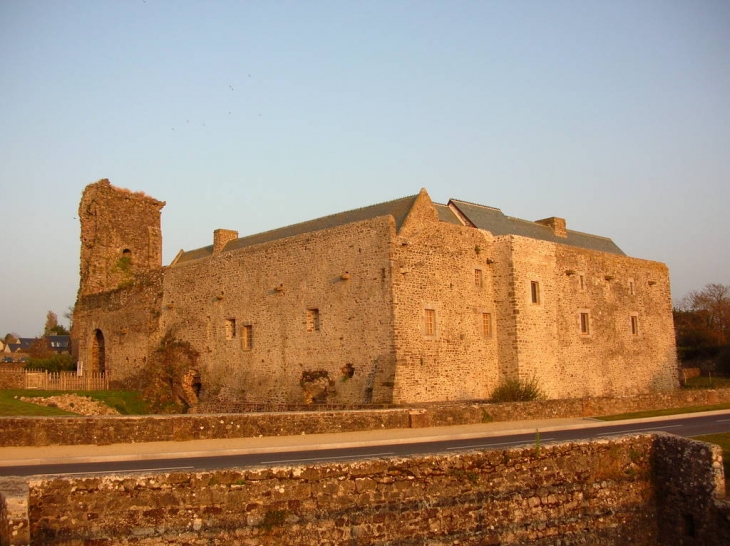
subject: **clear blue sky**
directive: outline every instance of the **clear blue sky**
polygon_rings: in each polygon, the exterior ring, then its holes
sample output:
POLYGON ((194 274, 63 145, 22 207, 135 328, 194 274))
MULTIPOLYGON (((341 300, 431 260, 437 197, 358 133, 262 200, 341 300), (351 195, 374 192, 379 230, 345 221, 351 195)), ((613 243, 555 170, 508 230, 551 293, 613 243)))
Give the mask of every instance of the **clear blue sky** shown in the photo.
POLYGON ((41 332, 48 309, 62 315, 76 299, 79 265, 78 204, 84 185, 102 178, 168 202, 163 212, 164 263, 168 265, 178 251, 209 245, 215 228, 236 229, 244 235, 413 194, 424 186, 437 203, 453 197, 500 208, 508 215, 533 220, 550 216, 566 217, 568 228, 611 237, 629 255, 668 263, 675 299, 710 282, 730 284, 730 2, 722 0, 512 1, 324 1, 0 0, 0 232, 2 236, 0 330, 30 337, 41 332))

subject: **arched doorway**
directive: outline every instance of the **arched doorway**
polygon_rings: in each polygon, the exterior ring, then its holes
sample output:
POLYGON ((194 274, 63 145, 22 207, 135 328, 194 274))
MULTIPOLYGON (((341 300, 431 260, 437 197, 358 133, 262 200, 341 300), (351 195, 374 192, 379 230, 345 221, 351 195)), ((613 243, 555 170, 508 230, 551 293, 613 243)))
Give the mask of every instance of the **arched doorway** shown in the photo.
POLYGON ((102 331, 96 328, 92 341, 91 352, 91 362, 90 371, 104 373, 106 372, 105 365, 105 341, 102 331))

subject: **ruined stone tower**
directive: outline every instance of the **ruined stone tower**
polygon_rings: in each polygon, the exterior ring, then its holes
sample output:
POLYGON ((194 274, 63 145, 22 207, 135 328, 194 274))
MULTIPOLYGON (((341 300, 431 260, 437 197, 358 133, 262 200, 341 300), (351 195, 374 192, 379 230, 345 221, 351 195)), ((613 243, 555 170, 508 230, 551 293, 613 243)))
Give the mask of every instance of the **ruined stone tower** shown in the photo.
POLYGON ((86 187, 79 208, 79 216, 81 225, 80 296, 110 291, 128 284, 135 274, 162 267, 161 209, 166 204, 140 192, 134 192, 112 186, 107 178, 86 187))
POLYGON ((78 360, 78 368, 84 371, 105 373, 112 377, 120 365, 125 366, 128 373, 145 361, 150 333, 156 326, 147 319, 155 316, 151 310, 160 307, 154 296, 161 291, 161 275, 149 274, 162 271, 161 209, 166 204, 142 193, 114 187, 106 178, 85 187, 79 207, 79 215, 81 227, 80 284, 75 308, 71 335, 73 351, 78 360), (133 352, 115 360, 112 354, 114 347, 126 342, 135 348, 133 352), (135 290, 134 302, 129 301, 129 290, 135 290), (104 311, 118 310, 117 315, 108 316, 104 311))

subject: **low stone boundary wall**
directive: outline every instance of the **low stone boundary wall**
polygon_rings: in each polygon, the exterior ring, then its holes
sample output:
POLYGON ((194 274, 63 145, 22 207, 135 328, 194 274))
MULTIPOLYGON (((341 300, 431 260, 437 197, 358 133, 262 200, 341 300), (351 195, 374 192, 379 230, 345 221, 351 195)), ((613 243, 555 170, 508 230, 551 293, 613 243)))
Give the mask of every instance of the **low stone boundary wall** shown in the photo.
POLYGON ((184 472, 75 477, 38 477, 18 482, 27 483, 28 515, 26 539, 0 534, 2 544, 94 545, 199 545, 222 544, 318 546, 325 544, 472 545, 495 544, 511 545, 586 544, 619 545, 717 545, 730 542, 729 506, 717 497, 723 484, 719 447, 662 434, 655 434, 541 446, 535 445, 506 450, 281 467, 241 469, 191 473, 184 472))
POLYGON ((472 403, 424 406, 425 413, 424 426, 445 426, 453 424, 464 424, 493 421, 498 422, 537 419, 589 417, 665 409, 730 403, 730 389, 681 389, 672 392, 613 398, 607 397, 555 400, 544 400, 529 402, 495 404, 483 403, 472 403))
POLYGON ((24 371, 21 366, 13 365, 15 366, 4 366, 0 368, 0 390, 5 390, 24 389, 24 371))
POLYGON ((663 544, 702 545, 730 545, 730 503, 725 496, 725 478, 723 469, 721 448, 715 445, 689 440, 668 434, 660 434, 655 443, 653 467, 656 496, 660 499, 659 522, 663 544))
POLYGON ((29 487, 25 480, 6 478, 0 478, 0 546, 17 545, 26 545, 31 543, 30 530, 30 522, 28 510, 29 496, 29 487))
POLYGON ((600 398, 539 401, 507 404, 463 403, 423 405, 418 407, 380 410, 330 411, 228 414, 195 414, 164 416, 25 417, 0 417, 0 447, 27 446, 133 443, 225 438, 237 438, 359 431, 386 428, 390 429, 471 424, 486 422, 595 416, 667 408, 717 404, 730 401, 730 389, 717 390, 682 390, 671 393, 621 398, 600 398))
POLYGON ((377 411, 233 414, 215 415, 136 416, 50 417, 0 417, 0 447, 29 446, 134 443, 161 441, 181 441, 207 439, 294 435, 368 430, 384 428, 406 428, 410 427, 408 410, 381 410, 377 411))

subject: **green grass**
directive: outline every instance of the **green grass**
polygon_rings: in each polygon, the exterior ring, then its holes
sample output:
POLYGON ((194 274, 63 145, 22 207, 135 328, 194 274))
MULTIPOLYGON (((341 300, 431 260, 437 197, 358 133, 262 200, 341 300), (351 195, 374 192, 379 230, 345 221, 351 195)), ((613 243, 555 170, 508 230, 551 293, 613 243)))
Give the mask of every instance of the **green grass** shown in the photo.
POLYGON ((127 415, 143 415, 150 414, 146 403, 138 392, 132 391, 113 391, 95 391, 79 392, 78 394, 89 396, 104 403, 120 412, 120 414, 127 415))
POLYGON ((123 415, 144 415, 149 413, 145 403, 139 393, 131 391, 53 391, 31 390, 5 390, 0 392, 0 416, 45 416, 76 415, 56 408, 47 407, 19 401, 16 397, 47 397, 68 394, 76 394, 94 399, 104 403, 116 409, 123 415))
POLYGON ((606 416, 599 416, 594 418, 606 421, 613 421, 627 419, 634 419, 661 416, 667 416, 688 413, 695 413, 709 411, 730 409, 730 403, 722 403, 724 404, 694 406, 679 408, 672 408, 638 412, 618 414, 606 416))
POLYGON ((16 396, 36 396, 39 391, 11 390, 13 391, 0 391, 0 416, 48 416, 73 415, 73 414, 59 409, 23 402, 14 398, 16 396))
POLYGON ((683 387, 686 389, 705 389, 726 388, 730 388, 730 378, 722 377, 706 377, 697 377, 687 380, 683 387))

